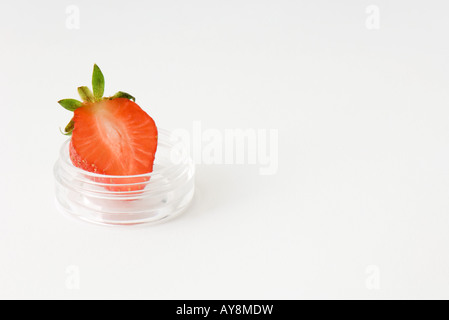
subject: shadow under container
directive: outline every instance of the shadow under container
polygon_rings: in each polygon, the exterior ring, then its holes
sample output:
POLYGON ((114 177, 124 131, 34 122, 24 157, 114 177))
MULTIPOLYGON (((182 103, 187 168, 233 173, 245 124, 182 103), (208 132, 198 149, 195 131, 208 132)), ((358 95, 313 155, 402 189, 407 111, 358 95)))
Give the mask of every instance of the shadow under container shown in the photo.
POLYGON ((125 225, 148 224, 160 222, 176 216, 185 210, 192 200, 194 193, 194 165, 185 146, 180 139, 173 136, 167 130, 159 130, 158 137, 158 146, 152 173, 132 176, 109 176, 88 172, 74 166, 70 160, 69 151, 70 138, 61 146, 59 158, 54 167, 54 172, 56 184, 56 203, 60 211, 76 218, 90 222, 106 225, 125 225))

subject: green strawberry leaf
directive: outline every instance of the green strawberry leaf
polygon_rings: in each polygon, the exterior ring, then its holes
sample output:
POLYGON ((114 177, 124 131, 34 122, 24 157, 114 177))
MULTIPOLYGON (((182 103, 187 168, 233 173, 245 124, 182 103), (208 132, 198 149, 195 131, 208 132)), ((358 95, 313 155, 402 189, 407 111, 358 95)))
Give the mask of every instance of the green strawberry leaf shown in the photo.
POLYGON ((98 66, 95 63, 92 76, 92 82, 93 94, 96 101, 99 101, 103 97, 105 84, 105 80, 103 74, 98 66))
POLYGON ((84 86, 78 88, 78 92, 83 101, 90 102, 95 102, 95 98, 92 92, 88 87, 84 86))
POLYGON ((131 100, 135 102, 136 98, 131 95, 127 93, 120 91, 118 92, 113 96, 108 99, 123 98, 125 98, 131 100))
POLYGON ((64 133, 60 128, 61 133, 67 136, 73 135, 72 134, 72 133, 74 129, 74 122, 73 117, 72 119, 65 128, 64 133))
POLYGON ((82 102, 79 101, 75 99, 63 99, 57 102, 63 107, 69 111, 74 111, 78 108, 82 106, 82 102))

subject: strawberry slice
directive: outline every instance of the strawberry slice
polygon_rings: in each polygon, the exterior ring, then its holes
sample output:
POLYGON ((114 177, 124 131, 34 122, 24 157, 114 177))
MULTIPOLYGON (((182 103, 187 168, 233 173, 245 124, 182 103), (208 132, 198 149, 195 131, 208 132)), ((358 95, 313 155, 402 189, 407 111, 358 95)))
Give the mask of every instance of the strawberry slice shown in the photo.
MULTIPOLYGON (((158 131, 153 119, 133 101, 134 97, 122 92, 108 98, 103 98, 104 84, 104 78, 99 68, 95 64, 93 75, 93 93, 86 87, 77 88, 84 101, 82 102, 72 99, 66 99, 58 102, 65 108, 74 112, 74 116, 66 128, 64 134, 72 136, 70 146, 70 159, 75 166, 87 171, 105 175, 122 176, 139 175, 152 172, 157 147, 158 131)), ((145 186, 144 182, 148 182, 148 177, 133 177, 129 178, 98 178, 94 180, 106 185, 107 190, 122 192, 142 190, 145 186)))

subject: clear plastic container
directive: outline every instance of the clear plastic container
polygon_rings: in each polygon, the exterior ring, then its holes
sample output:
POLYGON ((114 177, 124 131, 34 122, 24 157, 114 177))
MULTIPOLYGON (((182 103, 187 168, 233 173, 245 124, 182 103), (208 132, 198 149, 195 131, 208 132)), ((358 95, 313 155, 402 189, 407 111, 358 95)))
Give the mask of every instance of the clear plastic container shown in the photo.
POLYGON ((192 200, 194 193, 194 165, 181 141, 171 136, 170 132, 163 130, 158 131, 158 146, 152 173, 133 176, 110 176, 87 172, 74 166, 70 160, 69 151, 70 138, 63 144, 60 151, 60 157, 55 165, 54 170, 56 185, 56 204, 62 212, 83 220, 104 225, 131 225, 156 223, 173 217, 184 211, 192 200))

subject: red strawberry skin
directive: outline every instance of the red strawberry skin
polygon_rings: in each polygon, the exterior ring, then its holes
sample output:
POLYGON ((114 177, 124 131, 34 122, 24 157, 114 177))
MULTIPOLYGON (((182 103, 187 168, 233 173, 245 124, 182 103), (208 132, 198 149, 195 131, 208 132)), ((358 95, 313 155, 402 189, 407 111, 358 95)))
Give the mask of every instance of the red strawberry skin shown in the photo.
MULTIPOLYGON (((126 176, 152 173, 157 145, 158 134, 157 128, 152 118, 134 102, 125 98, 116 98, 111 100, 107 99, 93 103, 85 102, 82 107, 75 109, 73 118, 74 126, 70 147, 70 157, 73 164, 77 167, 90 172, 106 175, 126 176)), ((140 177, 136 178, 100 178, 95 181, 107 184, 117 184, 106 187, 112 191, 125 192, 142 190, 146 184, 138 184, 149 181, 149 177, 140 177)))

